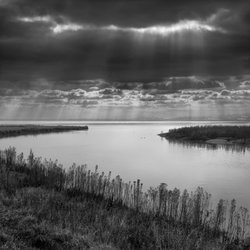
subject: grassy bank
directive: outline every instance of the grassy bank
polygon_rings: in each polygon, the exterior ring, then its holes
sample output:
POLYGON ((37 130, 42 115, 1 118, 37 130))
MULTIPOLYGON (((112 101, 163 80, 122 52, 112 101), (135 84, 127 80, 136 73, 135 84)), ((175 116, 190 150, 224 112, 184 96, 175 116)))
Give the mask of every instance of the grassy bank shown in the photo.
POLYGON ((88 130, 88 126, 64 126, 60 125, 54 126, 49 126, 43 125, 45 126, 37 125, 1 125, 0 128, 0 138, 10 137, 14 137, 24 135, 34 135, 50 133, 55 133, 71 131, 88 130))
POLYGON ((166 183, 144 192, 140 181, 126 183, 118 176, 112 180, 111 174, 98 173, 98 167, 93 173, 84 166, 73 165, 67 172, 56 162, 43 160, 34 156, 32 151, 27 159, 23 159, 23 154, 17 155, 13 147, 0 152, 0 249, 7 249, 157 249, 243 249, 247 235, 247 225, 249 218, 247 209, 241 207, 237 208, 235 199, 228 205, 225 200, 220 200, 216 207, 211 206, 211 196, 200 187, 194 192, 190 193, 176 189, 172 190, 168 189, 166 183))
POLYGON ((250 147, 250 126, 194 126, 192 127, 185 127, 176 129, 172 129, 168 132, 159 134, 160 136, 170 140, 186 141, 193 142, 198 142, 212 144, 236 145, 241 145, 246 147, 250 147))

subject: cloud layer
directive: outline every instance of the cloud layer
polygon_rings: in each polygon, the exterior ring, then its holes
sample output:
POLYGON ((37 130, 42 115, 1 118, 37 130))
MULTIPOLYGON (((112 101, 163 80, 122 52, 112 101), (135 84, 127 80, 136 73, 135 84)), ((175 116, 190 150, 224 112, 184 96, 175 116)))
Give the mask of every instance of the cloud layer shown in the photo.
POLYGON ((160 80, 166 76, 211 75, 236 75, 249 74, 250 56, 249 36, 250 17, 250 7, 247 1, 240 0, 204 1, 199 0, 167 2, 159 0, 131 1, 119 0, 97 1, 64 0, 44 1, 18 0, 2 1, 0 6, 1 10, 1 25, 0 43, 1 59, 0 80, 35 80, 41 78, 58 81, 101 78, 110 81, 143 81, 147 82, 160 80))
POLYGON ((0 118, 12 118, 75 119, 192 119, 249 119, 250 59, 250 3, 245 0, 222 0, 218 1, 192 0, 187 1, 181 0, 170 1, 156 0, 83 0, 45 0, 41 1, 27 0, 0 0, 0 118))
MULTIPOLYGON (((122 115, 124 108, 128 114, 137 109, 137 119, 142 119, 142 113, 148 110, 152 110, 161 111, 158 115, 162 112, 161 116, 156 119, 168 119, 170 114, 185 119, 187 114, 181 114, 188 109, 190 114, 194 114, 197 110, 206 108, 209 112, 206 116, 215 119, 213 114, 216 110, 216 115, 217 119, 228 119, 233 117, 227 115, 231 113, 238 119, 248 119, 250 113, 246 106, 250 105, 250 76, 246 75, 240 78, 238 77, 230 77, 217 80, 213 78, 192 76, 188 77, 169 77, 160 82, 140 83, 134 83, 108 82, 101 80, 81 81, 81 88, 75 88, 80 82, 68 83, 67 87, 63 90, 58 89, 58 83, 51 84, 48 89, 41 89, 35 82, 32 89, 9 89, 5 87, 0 89, 0 101, 1 107, 5 107, 5 110, 40 110, 51 109, 58 113, 62 109, 72 109, 75 111, 88 113, 90 119, 98 110, 116 110, 121 112, 120 119, 124 119, 124 114, 122 115), (164 110, 168 114, 164 116, 164 110), (239 115, 239 108, 241 111, 239 115)), ((151 120, 155 116, 148 112, 146 117, 151 120)), ((70 113, 66 112, 61 119, 66 119, 70 113)), ((202 117, 203 113, 199 113, 198 117, 202 117)), ((47 82, 44 86, 49 86, 47 82)))
POLYGON ((68 83, 67 89, 61 90, 56 88, 58 83, 54 83, 54 89, 51 84, 49 88, 41 90, 35 83, 32 89, 13 90, 15 89, 2 88, 0 94, 2 100, 18 101, 21 103, 32 104, 52 104, 59 105, 63 104, 89 106, 134 106, 180 104, 190 105, 194 102, 205 102, 232 103, 236 102, 239 103, 250 100, 250 76, 246 75, 236 80, 236 76, 217 80, 213 78, 192 76, 188 77, 169 77, 160 82, 139 83, 137 82, 126 83, 116 82, 108 82, 101 80, 81 81, 81 88, 71 88, 78 86, 79 82, 68 83))

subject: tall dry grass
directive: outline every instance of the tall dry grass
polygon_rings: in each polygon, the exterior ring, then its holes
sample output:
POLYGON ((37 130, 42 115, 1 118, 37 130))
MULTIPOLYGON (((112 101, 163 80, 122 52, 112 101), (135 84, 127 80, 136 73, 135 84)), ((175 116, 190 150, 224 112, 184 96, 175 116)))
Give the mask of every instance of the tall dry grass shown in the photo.
POLYGON ((98 165, 93 172, 89 170, 86 165, 78 166, 74 164, 66 171, 57 161, 45 160, 34 156, 31 150, 28 159, 24 159, 23 154, 17 155, 15 148, 11 147, 0 152, 0 188, 12 192, 21 187, 43 187, 47 189, 66 192, 71 196, 80 195, 89 195, 103 199, 109 202, 110 206, 114 204, 120 204, 137 212, 149 215, 153 218, 162 218, 176 225, 180 225, 185 229, 189 230, 193 228, 210 237, 221 237, 221 241, 230 243, 243 241, 249 233, 249 214, 247 209, 242 207, 237 207, 235 199, 229 203, 221 198, 216 207, 212 207, 211 196, 202 187, 198 187, 193 193, 186 190, 182 192, 176 188, 172 190, 168 188, 167 184, 161 183, 157 188, 151 188, 147 191, 143 191, 143 186, 140 180, 125 183, 119 175, 114 178, 111 177, 111 172, 107 175, 98 172, 98 165))

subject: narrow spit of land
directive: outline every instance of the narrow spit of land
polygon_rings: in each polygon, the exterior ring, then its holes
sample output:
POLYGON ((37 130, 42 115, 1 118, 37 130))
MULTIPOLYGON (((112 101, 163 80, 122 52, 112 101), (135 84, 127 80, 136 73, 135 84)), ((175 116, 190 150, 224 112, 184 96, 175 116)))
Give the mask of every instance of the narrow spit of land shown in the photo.
POLYGON ((246 147, 250 147, 250 126, 194 126, 192 127, 185 127, 176 129, 172 129, 168 131, 170 132, 158 134, 158 135, 169 140, 174 140, 182 142, 187 142, 202 143, 216 145, 238 145, 246 147))
POLYGON ((62 132, 75 131, 88 130, 88 126, 69 126, 63 125, 65 126, 59 125, 1 125, 0 128, 0 138, 13 137, 15 137, 23 135, 34 135, 50 133, 58 133, 62 132))

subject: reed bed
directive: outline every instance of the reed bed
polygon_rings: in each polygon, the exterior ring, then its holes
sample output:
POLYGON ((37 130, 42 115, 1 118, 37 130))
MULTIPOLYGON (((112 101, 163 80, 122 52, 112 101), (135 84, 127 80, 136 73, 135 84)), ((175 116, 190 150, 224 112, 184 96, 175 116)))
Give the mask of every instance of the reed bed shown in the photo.
POLYGON ((55 190, 61 192, 66 192, 73 196, 78 195, 82 196, 87 195, 91 195, 108 201, 110 205, 119 204, 133 210, 138 213, 150 215, 150 218, 161 218, 181 227, 188 230, 193 229, 198 229, 200 233, 215 237, 220 237, 222 242, 232 243, 242 242, 249 236, 249 213, 247 208, 237 206, 235 199, 230 202, 220 199, 218 203, 215 207, 212 206, 211 197, 202 187, 198 187, 194 192, 182 191, 176 188, 172 190, 168 188, 167 184, 161 183, 158 187, 143 191, 143 185, 139 179, 133 182, 124 182, 119 175, 112 179, 111 172, 107 174, 98 172, 98 165, 93 172, 89 170, 86 165, 78 166, 74 164, 66 171, 57 161, 45 160, 34 156, 32 150, 26 160, 22 154, 17 155, 15 148, 11 147, 0 152, 0 189, 4 189, 14 193, 18 188, 27 187, 43 187, 50 190, 55 190))

